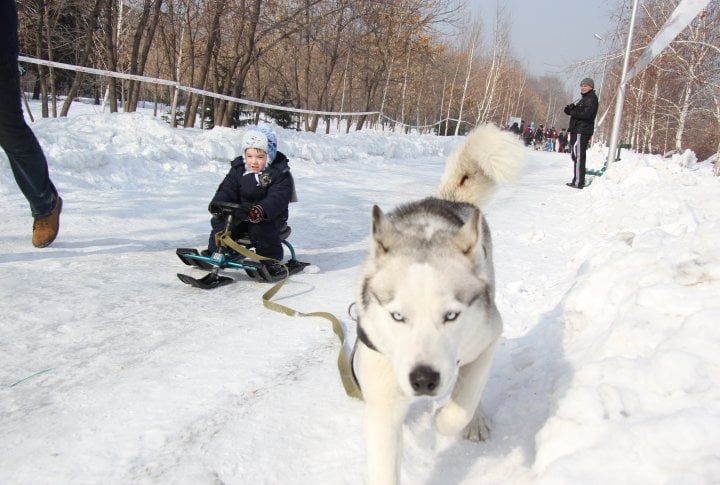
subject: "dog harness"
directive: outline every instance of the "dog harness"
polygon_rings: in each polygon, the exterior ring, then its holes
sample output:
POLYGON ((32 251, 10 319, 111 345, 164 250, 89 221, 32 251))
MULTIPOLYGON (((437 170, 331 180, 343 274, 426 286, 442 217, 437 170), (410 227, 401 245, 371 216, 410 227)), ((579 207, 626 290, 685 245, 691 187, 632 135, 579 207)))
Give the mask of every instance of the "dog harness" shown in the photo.
POLYGON ((372 342, 370 340, 368 336, 362 327, 358 317, 357 326, 357 338, 370 349, 379 352, 372 342))
POLYGON ((357 331, 357 338, 354 346, 352 351, 350 355, 350 365, 351 375, 360 394, 362 397, 362 390, 355 369, 355 354, 358 346, 358 342, 361 342, 372 351, 379 352, 379 351, 374 345, 371 341, 361 325, 359 317, 358 316, 356 325, 357 331))

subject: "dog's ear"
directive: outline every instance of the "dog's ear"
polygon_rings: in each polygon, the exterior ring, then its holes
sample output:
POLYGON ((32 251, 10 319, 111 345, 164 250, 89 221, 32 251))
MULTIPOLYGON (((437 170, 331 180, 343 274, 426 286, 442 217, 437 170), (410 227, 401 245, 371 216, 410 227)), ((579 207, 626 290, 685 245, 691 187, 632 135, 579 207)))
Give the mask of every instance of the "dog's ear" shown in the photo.
POLYGON ((374 204, 372 214, 372 232, 374 244, 375 256, 382 256, 388 253, 396 239, 397 232, 391 221, 389 221, 380 208, 374 204))
POLYGON ((473 260, 475 248, 479 239, 479 229, 480 213, 479 209, 474 208, 471 216, 467 222, 463 225, 453 239, 453 243, 468 259, 473 260))

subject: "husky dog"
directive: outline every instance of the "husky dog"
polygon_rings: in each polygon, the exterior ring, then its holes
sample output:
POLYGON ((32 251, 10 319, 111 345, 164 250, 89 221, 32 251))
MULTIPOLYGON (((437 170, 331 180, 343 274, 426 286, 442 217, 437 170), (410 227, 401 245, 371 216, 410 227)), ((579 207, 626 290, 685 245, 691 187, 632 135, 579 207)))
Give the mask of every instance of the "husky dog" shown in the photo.
POLYGON ((494 301, 494 277, 490 231, 479 207, 490 197, 496 184, 511 181, 520 173, 523 146, 508 132, 487 124, 471 132, 449 159, 435 196, 403 205, 386 215, 375 205, 372 214, 372 241, 369 256, 362 270, 356 301, 358 333, 353 355, 353 371, 365 402, 365 425, 368 483, 374 485, 399 483, 403 423, 411 401, 420 397, 434 398, 443 404, 434 417, 435 426, 440 433, 453 436, 464 431, 465 438, 475 441, 485 440, 490 434, 479 402, 488 376, 492 356, 502 331, 502 321, 494 301))

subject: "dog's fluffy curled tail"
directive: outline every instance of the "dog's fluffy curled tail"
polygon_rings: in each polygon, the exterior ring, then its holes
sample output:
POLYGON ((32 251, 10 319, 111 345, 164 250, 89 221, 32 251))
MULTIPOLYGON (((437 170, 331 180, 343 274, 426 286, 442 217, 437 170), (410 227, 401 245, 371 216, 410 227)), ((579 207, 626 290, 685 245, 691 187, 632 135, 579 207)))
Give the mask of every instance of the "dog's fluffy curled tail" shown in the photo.
POLYGON ((519 176, 524 155, 523 146, 513 134, 488 124, 478 127, 471 132, 449 158, 436 195, 440 199, 466 203, 481 207, 492 194, 497 184, 511 182, 519 176))

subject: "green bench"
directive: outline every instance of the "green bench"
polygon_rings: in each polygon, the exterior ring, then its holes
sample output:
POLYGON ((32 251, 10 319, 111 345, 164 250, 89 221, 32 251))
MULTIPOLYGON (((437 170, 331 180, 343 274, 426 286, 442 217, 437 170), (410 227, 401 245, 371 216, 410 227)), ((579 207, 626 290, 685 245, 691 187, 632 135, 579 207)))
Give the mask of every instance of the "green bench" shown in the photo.
POLYGON ((617 152, 615 161, 620 161, 621 159, 620 155, 621 151, 622 148, 631 149, 633 145, 625 143, 619 143, 617 147, 617 152))

